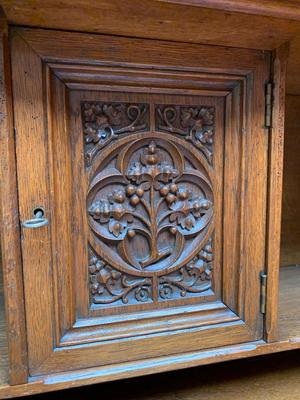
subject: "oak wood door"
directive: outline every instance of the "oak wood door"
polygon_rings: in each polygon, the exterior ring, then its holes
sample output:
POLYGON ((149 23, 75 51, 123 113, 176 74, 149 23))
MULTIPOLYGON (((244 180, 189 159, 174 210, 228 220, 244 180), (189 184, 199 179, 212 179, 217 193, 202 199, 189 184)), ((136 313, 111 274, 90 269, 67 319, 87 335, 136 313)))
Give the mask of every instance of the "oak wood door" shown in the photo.
POLYGON ((267 52, 74 33, 17 28, 11 34, 13 83, 20 214, 22 223, 31 218, 34 208, 42 208, 49 224, 36 229, 22 228, 22 243, 29 365, 31 375, 111 364, 153 358, 257 340, 263 336, 263 319, 259 309, 260 286, 259 273, 264 270, 268 133, 264 126, 264 87, 269 78, 270 58, 267 52))

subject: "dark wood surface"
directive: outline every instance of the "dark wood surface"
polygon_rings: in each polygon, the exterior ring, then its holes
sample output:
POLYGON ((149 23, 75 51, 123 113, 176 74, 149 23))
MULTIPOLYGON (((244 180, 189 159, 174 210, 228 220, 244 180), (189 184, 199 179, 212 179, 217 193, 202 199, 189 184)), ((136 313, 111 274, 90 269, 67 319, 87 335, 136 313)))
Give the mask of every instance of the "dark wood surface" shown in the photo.
POLYGON ((285 340, 289 338, 299 338, 300 336, 300 266, 291 266, 289 267, 281 268, 280 275, 279 307, 279 316, 278 320, 279 336, 279 340, 285 340))
POLYGON ((293 96, 291 95, 286 97, 286 111, 285 134, 284 159, 283 200, 282 222, 281 243, 281 265, 286 266, 296 264, 300 264, 300 204, 299 200, 300 196, 300 156, 299 158, 300 146, 299 136, 300 128, 300 116, 299 112, 300 106, 300 96, 293 96))

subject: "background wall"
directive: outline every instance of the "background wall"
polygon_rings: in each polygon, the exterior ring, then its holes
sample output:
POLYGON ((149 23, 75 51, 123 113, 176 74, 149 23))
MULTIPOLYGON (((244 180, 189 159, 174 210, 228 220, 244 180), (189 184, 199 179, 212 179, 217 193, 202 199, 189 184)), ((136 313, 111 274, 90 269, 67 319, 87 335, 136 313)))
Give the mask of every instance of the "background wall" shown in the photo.
POLYGON ((300 95, 286 95, 286 112, 285 141, 284 164, 283 198, 282 231, 281 260, 281 265, 284 266, 296 264, 300 264, 300 95))

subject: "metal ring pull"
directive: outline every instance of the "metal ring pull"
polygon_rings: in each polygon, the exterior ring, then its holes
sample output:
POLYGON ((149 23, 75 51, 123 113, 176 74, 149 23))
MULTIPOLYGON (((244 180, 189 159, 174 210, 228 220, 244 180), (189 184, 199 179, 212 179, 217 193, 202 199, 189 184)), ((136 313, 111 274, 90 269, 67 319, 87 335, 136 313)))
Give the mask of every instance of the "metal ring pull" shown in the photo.
POLYGON ((44 217, 44 210, 41 208, 37 208, 33 210, 33 218, 25 221, 23 221, 22 226, 26 228, 30 228, 33 229, 41 227, 46 225, 49 223, 48 219, 44 217))

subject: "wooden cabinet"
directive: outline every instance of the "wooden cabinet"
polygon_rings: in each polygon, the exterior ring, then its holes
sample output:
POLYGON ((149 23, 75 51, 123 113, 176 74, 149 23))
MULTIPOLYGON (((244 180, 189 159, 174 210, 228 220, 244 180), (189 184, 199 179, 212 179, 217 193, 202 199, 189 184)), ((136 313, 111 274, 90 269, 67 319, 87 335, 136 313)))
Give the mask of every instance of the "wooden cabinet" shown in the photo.
POLYGON ((1 391, 8 396, 97 382, 271 352, 292 347, 277 336, 278 316, 279 250, 285 81, 287 56, 286 47, 257 46, 258 49, 126 37, 45 29, 11 27, 8 43, 3 36, 2 56, 10 55, 9 62, 2 62, 3 80, 0 92, 3 99, 0 126, 6 134, 0 142, 3 185, 1 207, 4 224, 1 229, 7 306, 8 343, 11 386, 1 391))
POLYGON ((268 133, 264 125, 264 92, 270 69, 270 54, 259 51, 230 49, 197 45, 184 47, 152 41, 88 35, 17 29, 12 36, 12 67, 18 185, 22 231, 22 243, 29 365, 30 375, 76 369, 181 353, 263 339, 263 319, 260 310, 260 274, 265 267, 266 191, 268 133), (24 226, 24 221, 33 218, 34 208, 42 210, 50 224, 34 229, 24 226))

